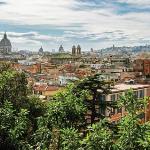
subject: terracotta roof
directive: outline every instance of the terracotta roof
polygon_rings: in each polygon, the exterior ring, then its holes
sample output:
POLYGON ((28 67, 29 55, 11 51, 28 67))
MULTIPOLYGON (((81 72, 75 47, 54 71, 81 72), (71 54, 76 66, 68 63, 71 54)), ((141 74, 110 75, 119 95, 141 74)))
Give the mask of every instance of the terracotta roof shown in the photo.
POLYGON ((45 91, 55 91, 59 89, 59 88, 55 86, 43 85, 36 85, 32 87, 34 88, 33 89, 36 91, 42 91, 40 92, 45 91))

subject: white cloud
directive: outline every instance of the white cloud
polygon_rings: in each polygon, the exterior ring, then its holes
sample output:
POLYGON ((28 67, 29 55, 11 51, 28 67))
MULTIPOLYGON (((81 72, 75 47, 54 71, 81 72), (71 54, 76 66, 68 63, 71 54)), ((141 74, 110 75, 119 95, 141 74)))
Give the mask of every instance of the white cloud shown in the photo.
MULTIPOLYGON (((29 32, 21 33, 11 32, 7 32, 8 35, 11 39, 12 40, 16 39, 16 43, 17 41, 18 43, 19 39, 24 39, 24 41, 25 43, 27 39, 30 39, 34 41, 57 41, 62 40, 60 41, 65 41, 67 40, 63 37, 56 36, 44 35, 40 34, 37 32, 29 32)), ((1 37, 4 33, 2 32, 0 32, 1 37)))
MULTIPOLYGON (((149 28, 150 24, 149 16, 150 14, 148 12, 142 13, 134 12, 120 15, 116 13, 118 7, 107 7, 96 9, 87 10, 82 9, 82 5, 78 2, 74 0, 42 0, 44 1, 38 0, 9 0, 7 5, 1 5, 0 21, 6 21, 10 24, 15 23, 13 24, 34 25, 51 25, 58 26, 63 28, 63 26, 68 26, 69 33, 65 32, 64 35, 58 36, 45 35, 38 33, 35 29, 35 32, 21 33, 9 33, 12 40, 16 43, 30 43, 37 44, 38 46, 44 42, 52 43, 67 42, 73 38, 86 38, 90 41, 94 41, 102 39, 110 39, 109 41, 105 40, 105 44, 97 43, 97 47, 111 44, 116 41, 121 44, 136 43, 142 38, 150 39, 150 32, 149 28), (73 9, 76 5, 81 6, 80 10, 73 9), (82 26, 80 27, 71 27, 75 24, 82 26), (119 30, 122 32, 122 36, 116 31, 119 30), (76 28, 76 32, 72 32, 73 28, 76 28), (106 32, 112 32, 112 34, 106 34, 106 32), (124 37, 124 39, 120 38, 124 37)), ((136 5, 143 7, 150 5, 150 0, 117 0, 120 2, 125 2, 129 4, 136 5)))
POLYGON ((0 18, 5 20, 9 20, 22 24, 54 24, 54 25, 62 23, 63 25, 65 22, 68 23, 69 23, 72 16, 74 12, 70 9, 69 8, 73 3, 75 1, 71 0, 68 1, 64 0, 43 0, 45 1, 37 0, 32 0, 34 1, 28 0, 9 0, 8 3, 8 5, 5 5, 1 7, 1 11, 0 18), (66 18, 64 22, 64 16, 68 18, 68 21, 66 22, 66 18))
POLYGON ((128 3, 128 4, 142 6, 149 7, 150 3, 150 0, 116 0, 119 2, 128 3))
MULTIPOLYGON (((7 32, 8 37, 12 43, 13 48, 15 49, 20 48, 24 48, 24 49, 28 48, 31 49, 29 48, 33 49, 31 50, 39 48, 42 45, 44 45, 44 43, 55 44, 58 42, 63 42, 68 40, 64 37, 54 36, 39 34, 38 32, 27 32, 23 33, 11 32, 7 32), (17 48, 16 46, 17 44, 17 48)), ((0 38, 2 38, 4 33, 2 32, 0 32, 0 38)))

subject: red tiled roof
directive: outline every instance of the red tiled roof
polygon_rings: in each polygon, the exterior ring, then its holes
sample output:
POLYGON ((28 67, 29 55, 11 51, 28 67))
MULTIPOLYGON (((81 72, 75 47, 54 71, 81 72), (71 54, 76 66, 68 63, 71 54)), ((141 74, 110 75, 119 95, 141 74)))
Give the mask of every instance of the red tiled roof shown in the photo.
POLYGON ((42 91, 40 92, 45 91, 55 91, 59 89, 59 88, 55 86, 43 85, 36 85, 32 88, 36 91, 42 91))

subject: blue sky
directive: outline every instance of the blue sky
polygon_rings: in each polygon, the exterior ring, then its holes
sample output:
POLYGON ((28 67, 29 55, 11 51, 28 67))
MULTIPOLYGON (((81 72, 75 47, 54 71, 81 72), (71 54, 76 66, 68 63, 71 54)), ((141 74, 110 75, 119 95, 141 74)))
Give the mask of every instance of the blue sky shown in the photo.
POLYGON ((72 45, 75 44, 75 45, 80 44, 83 50, 90 50, 90 48, 98 49, 112 46, 114 44, 117 46, 122 46, 139 45, 150 44, 150 18, 149 20, 150 12, 150 0, 31 0, 0 0, 0 38, 2 38, 4 31, 7 31, 9 39, 12 41, 13 48, 14 50, 27 49, 37 51, 42 44, 45 50, 50 51, 54 49, 58 50, 59 45, 62 44, 67 51, 71 50, 72 45))

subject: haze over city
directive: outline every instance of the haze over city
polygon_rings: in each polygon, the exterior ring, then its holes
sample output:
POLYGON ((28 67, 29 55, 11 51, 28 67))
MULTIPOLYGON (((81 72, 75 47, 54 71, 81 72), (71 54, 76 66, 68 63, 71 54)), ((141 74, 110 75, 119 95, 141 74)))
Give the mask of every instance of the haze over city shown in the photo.
POLYGON ((1 11, 0 16, 0 37, 2 38, 5 30, 9 36, 10 40, 12 41, 13 49, 27 49, 37 51, 41 45, 47 50, 58 49, 59 45, 63 44, 65 50, 71 50, 71 46, 74 44, 80 44, 84 50, 90 50, 91 47, 98 49, 112 46, 114 44, 118 46, 143 45, 148 44, 150 39, 150 29, 149 31, 150 22, 149 18, 150 12, 150 1, 148 0, 82 0, 43 0, 45 1, 37 0, 32 1, 28 0, 0 0, 0 7, 1 11))

